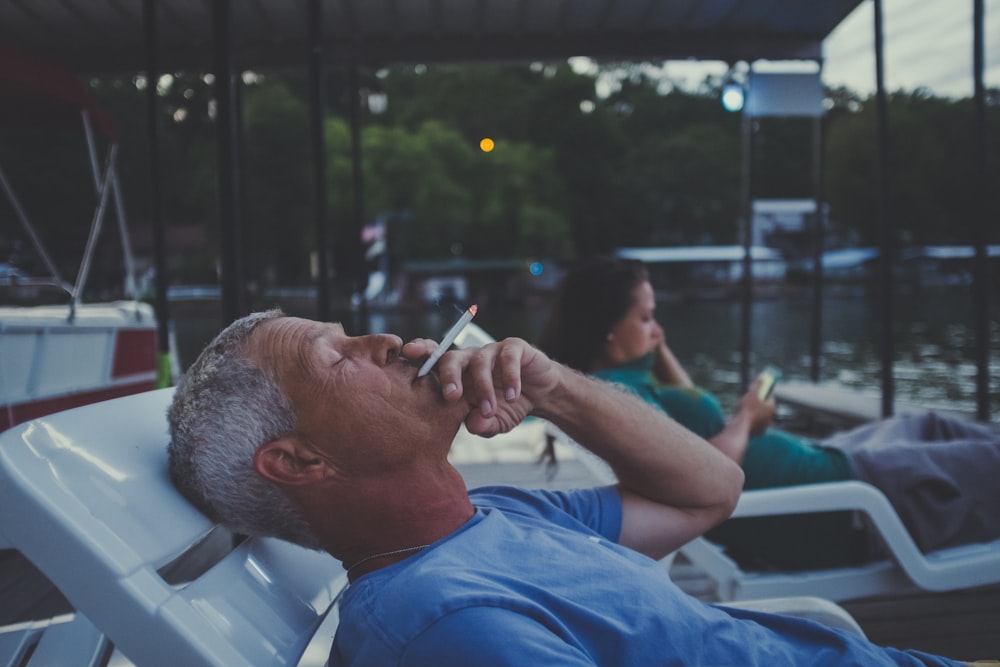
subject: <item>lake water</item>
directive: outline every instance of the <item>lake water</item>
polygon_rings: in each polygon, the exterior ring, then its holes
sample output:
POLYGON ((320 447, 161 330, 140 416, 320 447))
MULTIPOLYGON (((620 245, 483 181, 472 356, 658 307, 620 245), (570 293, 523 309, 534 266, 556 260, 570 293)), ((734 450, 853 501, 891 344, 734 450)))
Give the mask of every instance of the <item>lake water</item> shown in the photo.
MULTIPOLYGON (((895 377, 897 398, 971 412, 975 411, 975 330, 971 297, 964 291, 899 295, 895 304, 895 377)), ((742 306, 738 300, 704 300, 660 305, 657 312, 669 343, 695 382, 716 393, 729 406, 738 398, 742 306)), ((848 296, 830 296, 825 299, 821 379, 856 388, 879 389, 881 363, 878 348, 880 317, 877 301, 861 292, 848 296)), ((810 302, 808 296, 785 296, 758 300, 754 305, 752 324, 753 370, 772 363, 783 370, 785 379, 809 380, 810 363, 810 302)), ((171 304, 182 367, 187 365, 219 328, 221 311, 217 302, 175 302, 171 304)), ((452 306, 413 312, 370 312, 368 330, 375 332, 390 331, 405 339, 421 336, 439 338, 459 314, 452 306)), ((542 303, 532 307, 482 307, 475 321, 496 337, 518 336, 535 341, 544 323, 548 304, 542 303)), ((993 303, 991 313, 990 417, 1000 422, 1000 304, 993 303)), ((299 301, 279 304, 290 314, 309 316, 314 312, 312 303, 299 301)), ((349 333, 361 331, 356 314, 344 313, 340 317, 349 333)))

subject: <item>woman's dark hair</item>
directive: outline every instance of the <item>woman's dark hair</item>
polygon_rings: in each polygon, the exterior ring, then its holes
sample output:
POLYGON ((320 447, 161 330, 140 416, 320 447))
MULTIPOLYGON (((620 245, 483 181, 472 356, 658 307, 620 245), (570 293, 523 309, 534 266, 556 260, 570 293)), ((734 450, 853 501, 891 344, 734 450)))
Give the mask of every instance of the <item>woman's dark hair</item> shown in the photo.
POLYGON ((570 269, 557 290, 546 326, 539 340, 539 348, 552 358, 582 372, 590 371, 602 352, 609 332, 625 315, 633 301, 632 291, 638 285, 648 280, 648 272, 642 261, 606 256, 597 256, 580 261, 570 269))

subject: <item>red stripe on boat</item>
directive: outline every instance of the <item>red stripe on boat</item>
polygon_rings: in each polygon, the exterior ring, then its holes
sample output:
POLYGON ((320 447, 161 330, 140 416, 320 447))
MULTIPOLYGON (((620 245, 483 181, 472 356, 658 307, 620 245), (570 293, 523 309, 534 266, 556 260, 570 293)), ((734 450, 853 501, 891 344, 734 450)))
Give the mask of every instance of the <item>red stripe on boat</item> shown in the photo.
POLYGON ((155 372, 156 348, 156 332, 152 329, 121 329, 116 332, 115 350, 112 364, 111 377, 116 378, 142 373, 155 372))

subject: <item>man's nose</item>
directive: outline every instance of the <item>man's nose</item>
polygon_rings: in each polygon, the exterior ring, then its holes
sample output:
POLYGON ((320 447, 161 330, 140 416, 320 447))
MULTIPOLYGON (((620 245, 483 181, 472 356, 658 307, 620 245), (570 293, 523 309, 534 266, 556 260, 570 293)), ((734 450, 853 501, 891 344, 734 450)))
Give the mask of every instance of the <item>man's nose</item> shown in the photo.
POLYGON ((401 338, 395 335, 382 333, 384 334, 374 334, 364 337, 371 350, 373 358, 378 364, 383 365, 393 362, 399 355, 403 344, 401 338))

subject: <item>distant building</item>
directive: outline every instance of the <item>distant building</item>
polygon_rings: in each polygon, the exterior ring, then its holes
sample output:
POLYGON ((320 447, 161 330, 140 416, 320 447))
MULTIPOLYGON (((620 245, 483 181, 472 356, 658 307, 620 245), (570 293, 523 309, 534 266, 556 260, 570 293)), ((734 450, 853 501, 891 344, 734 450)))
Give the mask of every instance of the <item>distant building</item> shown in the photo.
MULTIPOLYGON (((812 199, 759 199, 752 202, 753 221, 752 245, 779 249, 789 258, 808 256, 812 252, 813 242, 813 220, 816 210, 816 201, 812 199)), ((828 224, 828 204, 822 206, 824 225, 828 224)))
POLYGON ((563 273, 555 262, 520 259, 473 259, 457 257, 445 260, 413 261, 403 262, 402 271, 405 276, 405 294, 400 295, 399 303, 430 304, 442 302, 454 302, 460 305, 476 303, 482 306, 492 299, 515 303, 522 303, 537 295, 551 291, 558 283, 563 273))
MULTIPOLYGON (((896 257, 894 271, 898 279, 908 284, 931 286, 966 285, 972 283, 974 272, 975 250, 974 246, 921 246, 901 250, 896 257)), ((868 277, 875 271, 880 254, 879 249, 874 247, 834 249, 825 252, 822 259, 824 276, 831 280, 849 280, 868 277)), ((987 256, 991 262, 1000 259, 1000 245, 987 246, 987 256)), ((806 259, 796 264, 805 271, 811 273, 813 263, 811 259, 806 259)))
MULTIPOLYGON (((908 265, 913 279, 923 286, 971 285, 974 276, 975 248, 971 246, 924 246, 901 251, 900 256, 901 263, 908 265)), ((986 248, 988 258, 993 262, 1000 258, 1000 245, 993 245, 986 248)))
MULTIPOLYGON (((732 284, 742 280, 745 249, 739 245, 722 245, 718 246, 695 246, 620 248, 615 253, 621 257, 639 259, 648 265, 671 284, 712 285, 732 284)), ((779 281, 784 279, 787 265, 781 253, 773 248, 754 246, 749 250, 753 263, 752 272, 755 280, 779 281)))

